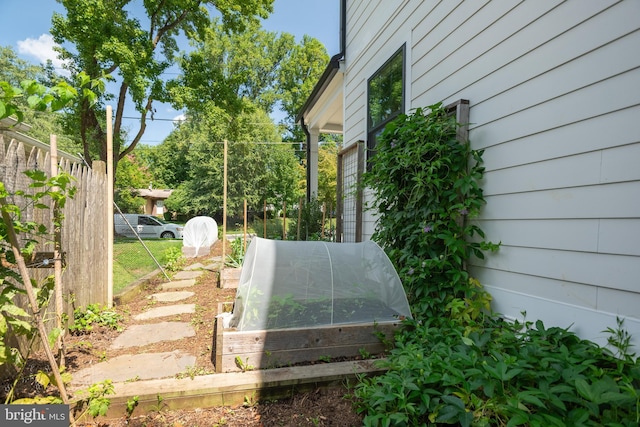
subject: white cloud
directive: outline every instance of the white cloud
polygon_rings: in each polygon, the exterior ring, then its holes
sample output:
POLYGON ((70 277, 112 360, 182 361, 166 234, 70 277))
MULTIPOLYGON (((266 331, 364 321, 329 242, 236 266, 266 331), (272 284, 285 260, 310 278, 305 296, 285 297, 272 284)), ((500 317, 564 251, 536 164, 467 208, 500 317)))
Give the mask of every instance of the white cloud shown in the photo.
POLYGON ((187 120, 187 118, 185 114, 181 114, 173 118, 173 122, 176 124, 178 124, 187 120))
POLYGON ((51 34, 43 34, 37 39, 28 38, 17 42, 18 50, 19 54, 29 55, 34 57, 44 64, 49 60, 51 60, 53 65, 58 73, 68 75, 67 71, 62 69, 63 67, 63 61, 57 58, 57 52, 53 49, 56 45, 51 34))

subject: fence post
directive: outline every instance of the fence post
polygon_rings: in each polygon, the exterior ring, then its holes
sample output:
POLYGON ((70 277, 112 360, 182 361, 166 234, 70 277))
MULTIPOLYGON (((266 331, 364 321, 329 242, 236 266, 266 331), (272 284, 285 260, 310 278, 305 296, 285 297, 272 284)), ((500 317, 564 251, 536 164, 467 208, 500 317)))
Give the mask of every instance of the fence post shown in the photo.
POLYGON ((109 105, 106 106, 106 122, 107 144, 107 193, 106 197, 107 221, 106 220, 108 245, 107 254, 107 305, 110 309, 113 305, 113 270, 114 258, 113 247, 114 225, 113 202, 114 181, 113 142, 112 107, 109 105))

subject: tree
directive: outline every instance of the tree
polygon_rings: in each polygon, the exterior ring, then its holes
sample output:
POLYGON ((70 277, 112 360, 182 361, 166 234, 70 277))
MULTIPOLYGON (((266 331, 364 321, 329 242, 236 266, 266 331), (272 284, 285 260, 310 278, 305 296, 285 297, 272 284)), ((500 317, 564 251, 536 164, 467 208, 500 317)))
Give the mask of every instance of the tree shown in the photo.
POLYGON ((147 188, 152 182, 152 177, 147 168, 143 167, 137 159, 137 153, 134 152, 121 159, 119 166, 116 173, 116 182, 117 186, 115 189, 114 200, 122 212, 139 212, 145 203, 144 199, 138 195, 138 189, 147 188))
POLYGON ((133 2, 129 0, 57 0, 66 8, 66 16, 54 13, 52 33, 55 41, 60 45, 59 52, 61 57, 71 62, 70 69, 73 75, 83 70, 93 80, 107 77, 118 83, 119 88, 115 94, 102 93, 98 103, 92 105, 81 98, 76 104, 70 122, 76 124, 81 137, 85 158, 92 159, 94 153, 106 161, 106 134, 102 112, 105 102, 114 99, 116 103, 114 114, 114 163, 133 151, 144 133, 149 116, 153 117, 153 102, 158 101, 167 101, 166 83, 161 76, 172 65, 178 48, 177 37, 181 32, 191 39, 197 34, 202 34, 209 24, 208 6, 214 7, 221 15, 224 28, 231 32, 244 30, 246 26, 260 18, 266 18, 273 8, 273 0, 233 0, 217 1, 195 0, 146 0, 142 2, 133 2), (140 116, 140 125, 129 145, 124 144, 122 122, 126 102, 132 102, 140 116), (129 8, 138 14, 137 18, 130 16, 129 8), (74 45, 69 49, 63 46, 70 44, 74 45))
POLYGON ((279 143, 280 136, 276 127, 265 112, 256 107, 240 114, 233 119, 221 108, 210 105, 206 113, 201 111, 199 121, 189 120, 179 126, 159 149, 148 156, 150 170, 172 181, 164 183, 176 189, 166 203, 167 209, 188 215, 221 215, 223 203, 223 140, 230 135, 234 137, 228 144, 228 211, 231 216, 238 216, 242 214, 244 199, 252 210, 261 208, 263 200, 296 200, 299 195, 297 183, 303 171, 288 144, 279 143), (158 166, 166 164, 162 153, 166 153, 164 144, 179 148, 177 157, 168 162, 176 166, 175 173, 158 166), (181 183, 172 180, 180 175, 181 183), (254 123, 262 123, 259 127, 254 123))
MULTIPOLYGON (((59 82, 63 81, 63 78, 54 72, 50 63, 46 66, 34 65, 19 58, 12 47, 0 47, 0 80, 18 89, 23 81, 35 81, 46 87, 53 87, 59 82)), ((15 99, 16 105, 20 106, 21 120, 31 126, 29 136, 47 143, 51 134, 57 135, 57 141, 59 149, 75 154, 78 147, 73 140, 65 135, 61 126, 59 113, 48 111, 36 111, 28 107, 27 97, 19 96, 15 99)))
POLYGON ((328 142, 319 145, 318 158, 318 201, 325 204, 328 209, 331 205, 334 209, 336 205, 337 167, 337 158, 339 147, 336 143, 328 142))
POLYGON ((259 24, 251 24, 245 33, 228 33, 219 22, 214 21, 201 40, 194 42, 194 50, 183 56, 181 63, 184 76, 175 81, 171 89, 174 105, 179 108, 186 107, 195 119, 203 107, 211 102, 233 116, 245 110, 257 107, 270 114, 278 107, 285 113, 283 135, 290 141, 294 133, 294 120, 298 110, 306 100, 323 71, 328 58, 325 47, 317 40, 306 35, 298 45, 293 35, 286 33, 279 34, 260 29, 259 24))

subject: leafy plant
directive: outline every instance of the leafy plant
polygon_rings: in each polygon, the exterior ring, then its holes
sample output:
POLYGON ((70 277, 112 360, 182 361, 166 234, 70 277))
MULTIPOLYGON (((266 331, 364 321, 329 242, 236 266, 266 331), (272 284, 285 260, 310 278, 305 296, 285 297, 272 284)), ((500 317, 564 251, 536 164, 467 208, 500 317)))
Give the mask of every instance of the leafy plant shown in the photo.
POLYGON ((243 361, 241 357, 236 355, 235 360, 236 366, 243 372, 251 371, 255 369, 255 367, 254 366, 249 364, 248 362, 248 358, 247 358, 243 361))
POLYGON ((464 299, 468 297, 470 278, 465 266, 472 256, 483 258, 485 250, 496 250, 499 245, 484 241, 485 233, 471 221, 485 203, 480 184, 484 172, 481 150, 472 150, 468 141, 459 141, 456 134, 459 124, 445 110, 441 104, 434 104, 426 110, 418 108, 413 114, 400 116, 386 127, 378 141, 370 170, 363 175, 363 184, 373 190, 377 197, 368 207, 376 212, 378 221, 372 238, 380 243, 400 274, 414 313, 420 317, 428 317, 442 314, 442 310, 454 298, 464 299))
POLYGON ((365 413, 364 424, 368 426, 395 425, 426 425, 457 424, 463 426, 488 426, 527 425, 531 426, 600 425, 633 426, 640 422, 640 365, 637 360, 614 358, 609 352, 590 341, 582 340, 573 333, 561 328, 545 328, 542 322, 530 323, 507 322, 497 317, 483 320, 484 328, 474 330, 465 337, 465 326, 445 319, 433 319, 423 322, 405 321, 407 329, 398 336, 396 346, 385 361, 377 362, 389 370, 386 374, 373 378, 361 377, 354 390, 360 412, 365 413))
POLYGON ((386 127, 380 138, 369 172, 365 173, 364 183, 375 191, 378 222, 374 237, 385 249, 398 270, 410 299, 415 319, 406 319, 386 360, 379 362, 387 373, 371 378, 362 376, 354 391, 359 412, 363 413, 365 426, 401 426, 454 424, 464 426, 551 426, 582 425, 636 426, 640 421, 640 365, 635 355, 629 353, 631 341, 620 320, 617 329, 608 328, 610 349, 604 349, 562 328, 546 328, 542 322, 507 322, 489 311, 491 297, 465 269, 471 257, 483 258, 486 250, 497 250, 499 245, 484 241, 484 232, 470 221, 484 204, 480 183, 484 171, 481 165, 482 151, 472 150, 469 143, 456 139, 457 122, 437 103, 426 112, 419 108, 413 115, 403 115, 386 127))
POLYGON ((227 255, 226 265, 235 268, 241 267, 244 260, 245 253, 244 244, 244 238, 237 238, 231 241, 231 254, 227 255))
POLYGON ((139 396, 132 396, 134 397, 128 399, 126 405, 126 414, 127 420, 131 418, 135 409, 139 404, 139 396))
POLYGON ((81 418, 86 414, 93 416, 91 417, 105 416, 111 403, 110 399, 107 396, 115 394, 115 389, 111 380, 104 380, 104 381, 97 383, 91 385, 88 389, 83 392, 84 398, 76 402, 76 412, 80 412, 80 415, 76 418, 81 418))
POLYGON ((98 304, 90 304, 84 309, 78 308, 74 310, 74 318, 72 323, 69 327, 70 332, 77 335, 84 334, 91 332, 95 324, 108 327, 108 328, 120 331, 122 327, 118 324, 123 320, 122 316, 113 310, 110 310, 105 306, 98 304))
MULTIPOLYGON (((41 340, 63 402, 68 402, 63 380, 56 360, 51 349, 52 344, 62 333, 61 328, 53 328, 48 335, 41 312, 47 307, 54 288, 54 280, 49 276, 39 288, 36 281, 30 277, 25 259, 32 256, 38 243, 51 241, 52 232, 43 224, 31 221, 23 221, 22 214, 27 206, 34 209, 48 209, 49 205, 44 203, 45 198, 54 202, 53 228, 59 228, 62 221, 61 210, 64 206, 67 198, 74 196, 75 188, 71 186, 72 177, 64 172, 49 179, 43 171, 33 170, 24 173, 32 180, 28 191, 18 190, 12 194, 5 188, 4 183, 0 182, 0 211, 2 218, 0 225, 0 292, 0 365, 7 365, 18 374, 14 382, 14 387, 22 373, 36 338, 41 340), (30 313, 16 304, 16 298, 19 294, 27 297, 30 313), (16 340, 8 341, 9 336, 23 338, 29 343, 25 346, 15 345, 16 340), (8 202, 10 200, 20 203, 22 207, 8 202)), ((14 399, 13 386, 7 395, 7 400, 14 399)))
POLYGON ((169 271, 177 271, 181 269, 185 265, 186 261, 182 253, 182 250, 178 247, 169 247, 163 252, 165 263, 164 268, 169 271))

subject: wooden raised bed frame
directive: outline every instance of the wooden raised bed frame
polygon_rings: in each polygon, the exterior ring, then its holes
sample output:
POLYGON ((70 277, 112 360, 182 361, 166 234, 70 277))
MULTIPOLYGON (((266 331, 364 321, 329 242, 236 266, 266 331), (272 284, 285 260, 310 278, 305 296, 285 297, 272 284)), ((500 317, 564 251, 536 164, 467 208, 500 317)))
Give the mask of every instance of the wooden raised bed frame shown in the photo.
MULTIPOLYGON (((393 335, 400 326, 400 321, 395 321, 376 323, 337 325, 321 327, 251 331, 240 332, 233 328, 223 328, 221 322, 216 317, 214 325, 213 348, 213 362, 217 373, 280 367, 308 363, 324 362, 337 359, 357 357, 364 355, 379 355, 388 350, 387 345, 393 342, 393 335), (382 334, 384 334, 384 339, 380 340, 382 334)), ((224 307, 220 303, 218 313, 222 313, 224 307)))

